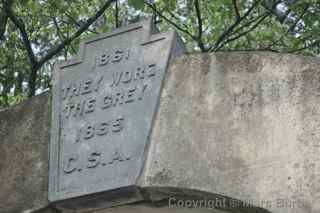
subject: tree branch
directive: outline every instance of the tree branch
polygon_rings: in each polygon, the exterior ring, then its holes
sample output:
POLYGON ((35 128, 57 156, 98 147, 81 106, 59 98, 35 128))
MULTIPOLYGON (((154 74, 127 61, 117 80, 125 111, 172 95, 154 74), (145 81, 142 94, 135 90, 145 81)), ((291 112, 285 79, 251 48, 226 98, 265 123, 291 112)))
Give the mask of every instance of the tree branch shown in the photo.
POLYGON ((209 50, 210 51, 212 51, 219 46, 221 42, 228 38, 233 31, 244 19, 250 15, 253 10, 257 7, 260 0, 256 0, 252 5, 246 12, 242 17, 238 16, 237 17, 234 23, 225 31, 220 35, 216 42, 209 50))
POLYGON ((233 37, 230 37, 232 38, 226 40, 220 45, 216 48, 213 50, 218 51, 224 46, 224 45, 238 39, 243 36, 244 36, 249 33, 256 29, 259 25, 260 24, 266 19, 264 18, 267 18, 271 13, 267 12, 269 13, 267 13, 260 18, 254 25, 247 30, 233 37))
MULTIPOLYGON (((14 80, 14 77, 13 76, 9 76, 4 74, 0 72, 0 79, 4 81, 10 81, 14 80)), ((10 66, 6 65, 2 67, 1 66, 0 70, 3 70, 8 68, 10 66)))
POLYGON ((118 4, 119 4, 118 0, 116 0, 115 5, 115 27, 118 28, 120 27, 119 16, 119 8, 118 4))
POLYGON ((0 73, 0 78, 3 80, 7 79, 7 76, 3 75, 5 74, 0 73))
POLYGON ((66 46, 70 44, 71 42, 77 38, 91 26, 91 24, 95 22, 105 11, 107 9, 110 7, 111 3, 115 1, 116 0, 108 0, 93 17, 89 18, 78 30, 78 31, 74 33, 71 37, 67 38, 55 47, 48 52, 44 57, 40 59, 39 64, 39 66, 42 66, 45 62, 49 60, 66 46))
MULTIPOLYGON (((59 37, 61 41, 65 40, 66 38, 61 31, 61 30, 60 28, 57 20, 56 17, 51 18, 53 19, 53 22, 57 32, 58 36, 59 37)), ((72 45, 70 45, 73 53, 76 54, 76 52, 72 45)), ((66 56, 66 54, 64 55, 66 56)), ((66 58, 68 57, 64 57, 66 58)))
POLYGON ((241 17, 238 9, 237 2, 236 1, 238 0, 234 0, 232 1, 233 3, 236 16, 236 20, 240 19, 241 17))
POLYGON ((197 19, 198 23, 198 35, 197 39, 198 45, 202 52, 206 51, 205 50, 204 43, 203 45, 202 38, 203 26, 201 14, 199 2, 199 0, 194 0, 194 4, 196 12, 197 19))
POLYGON ((254 48, 250 49, 224 49, 220 51, 223 52, 247 52, 262 51, 269 51, 279 53, 280 51, 270 48, 259 48, 255 49, 254 48))
POLYGON ((304 9, 300 15, 295 21, 289 28, 278 40, 274 40, 269 46, 270 48, 274 46, 275 45, 276 45, 286 36, 287 36, 290 31, 294 30, 295 26, 296 27, 300 20, 302 20, 303 17, 307 12, 310 6, 311 5, 307 4, 306 5, 304 9))
POLYGON ((13 3, 13 0, 1 0, 2 6, 0 14, 0 40, 4 40, 5 37, 4 36, 8 20, 8 15, 7 11, 10 11, 12 7, 13 3))
POLYGON ((317 45, 320 45, 320 39, 318 40, 316 40, 310 44, 305 46, 305 47, 300 48, 298 49, 294 49, 287 52, 291 53, 295 53, 309 48, 313 47, 317 45))
POLYGON ((25 28, 24 23, 15 16, 11 10, 7 11, 9 17, 15 25, 19 30, 26 48, 31 65, 31 70, 28 81, 29 88, 28 97, 35 95, 36 88, 37 72, 43 64, 49 60, 73 41, 77 38, 90 27, 92 23, 94 23, 115 0, 108 0, 97 12, 94 16, 88 19, 72 36, 65 39, 59 44, 53 48, 43 57, 38 61, 36 58, 32 49, 30 41, 25 28))
POLYGON ((6 13, 5 4, 4 0, 3 2, 2 0, 2 6, 0 14, 0 40, 4 40, 5 37, 4 36, 5 31, 7 23, 8 17, 6 13))
MULTIPOLYGON (((178 18, 180 17, 178 17, 173 13, 171 11, 167 11, 168 14, 177 21, 180 22, 182 21, 178 18)), ((188 27, 189 26, 184 23, 181 23, 187 30, 188 27)))
MULTIPOLYGON (((8 68, 8 65, 3 65, 5 66, 0 67, 0 70, 3 70, 8 68)), ((1 73, 0 72, 0 74, 1 74, 1 73)))
MULTIPOLYGON (((64 15, 66 15, 68 18, 69 20, 70 18, 71 22, 79 28, 81 27, 81 24, 71 16, 68 12, 69 11, 62 11, 64 15)), ((54 2, 50 2, 50 6, 51 5, 57 9, 57 10, 61 10, 54 2)), ((98 32, 97 31, 88 29, 88 31, 90 31, 92 33, 98 34, 98 32)), ((66 24, 71 24, 65 21, 61 21, 66 24)))
POLYGON ((30 97, 34 95, 35 93, 36 87, 37 71, 39 68, 40 67, 32 49, 30 40, 26 31, 24 23, 15 16, 12 10, 8 10, 7 13, 10 19, 19 30, 25 47, 28 55, 29 60, 31 65, 31 69, 29 74, 28 83, 29 88, 28 95, 30 97))
POLYGON ((154 13, 156 13, 159 17, 164 19, 167 22, 178 30, 184 33, 193 39, 193 40, 198 41, 198 38, 189 32, 188 30, 181 27, 177 24, 165 16, 154 7, 155 6, 145 1, 144 3, 150 8, 152 9, 154 13))
POLYGON ((54 17, 52 19, 57 32, 57 34, 60 39, 60 40, 64 40, 65 38, 61 31, 57 21, 57 19, 58 18, 54 17))
MULTIPOLYGON (((75 25, 79 28, 81 27, 81 24, 77 21, 69 14, 67 13, 69 12, 64 12, 64 13, 74 24, 75 25)), ((94 30, 88 29, 89 32, 96 34, 98 34, 98 32, 94 30)), ((69 24, 71 23, 65 22, 63 22, 69 24)))
POLYGON ((28 54, 28 57, 32 67, 37 67, 37 60, 32 49, 30 40, 29 39, 28 35, 26 31, 24 23, 15 16, 12 10, 8 10, 6 11, 8 15, 8 16, 10 19, 19 30, 25 47, 28 54))
POLYGON ((251 26, 254 23, 266 14, 270 13, 268 11, 264 13, 262 13, 262 14, 258 16, 253 18, 247 22, 243 24, 233 31, 230 35, 230 36, 235 35, 240 32, 244 29, 251 26))

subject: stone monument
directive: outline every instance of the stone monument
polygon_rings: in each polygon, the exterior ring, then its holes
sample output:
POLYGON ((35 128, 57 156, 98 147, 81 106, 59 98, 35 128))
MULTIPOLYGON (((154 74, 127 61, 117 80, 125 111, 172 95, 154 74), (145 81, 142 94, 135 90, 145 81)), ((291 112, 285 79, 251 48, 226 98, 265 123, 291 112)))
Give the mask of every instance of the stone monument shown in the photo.
POLYGON ((56 66, 53 82, 53 91, 32 98, 8 109, 0 112, 0 213, 159 213, 163 212, 180 213, 320 213, 320 64, 318 58, 266 52, 244 52, 204 54, 184 54, 169 61, 172 56, 177 56, 184 52, 182 43, 174 33, 158 33, 149 20, 122 28, 110 33, 100 35, 83 43, 77 59, 56 66))
MULTIPOLYGON (((171 56, 180 54, 184 52, 183 46, 176 33, 158 33, 151 20, 149 20, 118 29, 110 33, 102 34, 82 43, 79 57, 56 66, 53 81, 52 123, 50 161, 49 200, 55 202, 64 201, 60 204, 66 208, 80 205, 76 198, 81 196, 80 203, 89 208, 100 207, 99 199, 107 200, 111 203, 115 196, 120 197, 133 201, 141 200, 141 196, 136 188, 136 181, 143 168, 153 119, 157 109, 159 96, 164 76, 171 56), (83 197, 90 195, 90 199, 83 197)), ((106 205, 105 201, 101 205, 106 205)))

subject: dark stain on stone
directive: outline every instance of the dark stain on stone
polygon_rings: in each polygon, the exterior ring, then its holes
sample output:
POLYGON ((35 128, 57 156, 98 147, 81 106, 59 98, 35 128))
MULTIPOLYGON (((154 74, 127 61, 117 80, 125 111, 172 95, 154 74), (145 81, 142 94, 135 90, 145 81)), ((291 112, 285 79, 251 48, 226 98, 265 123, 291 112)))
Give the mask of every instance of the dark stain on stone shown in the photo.
POLYGON ((31 209, 46 207, 48 204, 46 197, 47 193, 48 149, 48 143, 50 136, 50 117, 51 113, 48 104, 51 101, 48 92, 30 99, 10 108, 0 112, 0 124, 1 128, 0 137, 0 188, 3 189, 0 193, 0 213, 21 212, 26 212, 31 209), (42 164, 41 168, 37 168, 38 163, 42 164))
POLYGON ((309 99, 314 97, 318 97, 320 93, 320 72, 317 71, 317 70, 310 68, 306 69, 301 72, 302 87, 302 91, 301 96, 303 100, 302 99, 302 103, 306 103, 309 99))
POLYGON ((294 166, 295 170, 296 169, 300 167, 299 163, 295 163, 294 166))
POLYGON ((202 74, 207 75, 210 70, 211 58, 209 54, 203 54, 201 57, 201 70, 202 74))
POLYGON ((173 177, 172 178, 172 173, 171 171, 164 168, 159 172, 154 175, 155 176, 150 176, 148 177, 148 181, 154 184, 156 183, 161 184, 165 184, 170 182, 173 177))
POLYGON ((216 58, 216 63, 217 63, 222 67, 225 72, 231 72, 235 73, 240 72, 253 73, 257 73, 261 71, 263 67, 261 57, 256 56, 255 54, 235 53, 228 53, 230 54, 222 53, 217 53, 215 54, 216 58))
POLYGON ((7 154, 5 148, 2 146, 0 146, 0 154, 1 152, 0 157, 0 174, 1 172, 4 168, 6 160, 7 156, 6 158, 7 154))

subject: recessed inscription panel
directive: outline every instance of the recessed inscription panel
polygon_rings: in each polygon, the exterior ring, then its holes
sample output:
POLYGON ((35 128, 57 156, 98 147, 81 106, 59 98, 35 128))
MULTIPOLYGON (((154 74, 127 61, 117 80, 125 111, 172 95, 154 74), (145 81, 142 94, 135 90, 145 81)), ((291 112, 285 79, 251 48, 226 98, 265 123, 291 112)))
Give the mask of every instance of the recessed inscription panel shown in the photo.
POLYGON ((53 113, 50 166, 50 185, 49 200, 55 201, 93 193, 111 190, 135 185, 142 168, 149 135, 152 128, 153 118, 155 114, 162 83, 173 43, 174 33, 150 35, 150 25, 148 21, 119 30, 114 33, 103 35, 86 42, 82 46, 79 59, 59 66, 54 77, 53 88, 53 113))

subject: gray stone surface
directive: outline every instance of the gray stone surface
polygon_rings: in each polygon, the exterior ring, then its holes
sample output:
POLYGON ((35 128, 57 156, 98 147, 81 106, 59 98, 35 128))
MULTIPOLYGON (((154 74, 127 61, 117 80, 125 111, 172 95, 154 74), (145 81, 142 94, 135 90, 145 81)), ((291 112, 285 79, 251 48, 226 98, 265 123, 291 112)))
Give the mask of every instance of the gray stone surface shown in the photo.
POLYGON ((227 213, 224 211, 213 209, 200 209, 200 208, 195 211, 195 209, 189 208, 177 208, 161 207, 161 208, 148 205, 144 204, 133 204, 135 205, 124 206, 112 208, 110 209, 100 210, 92 212, 93 213, 196 213, 227 213))
POLYGON ((50 125, 50 96, 47 94, 43 94, 4 111, 0 111, 0 213, 20 213, 18 212, 29 213, 36 210, 45 208, 48 204, 47 196, 48 180, 48 153, 50 125))
MULTIPOLYGON (((202 208, 190 209, 169 208, 169 204, 186 204, 190 201, 214 201, 221 210, 216 210, 217 213, 231 212, 236 213, 319 213, 320 209, 320 127, 320 62, 314 58, 268 53, 221 53, 209 55, 186 55, 177 59, 171 64, 165 77, 158 110, 150 139, 150 145, 145 164, 136 184, 137 188, 144 201, 107 209, 91 211, 96 213, 163 212, 213 212, 202 208), (249 202, 262 208, 230 208, 231 204, 238 205, 240 200, 249 202)), ((49 207, 47 199, 47 165, 50 122, 50 103, 48 95, 42 95, 0 113, 0 213, 53 213, 60 212, 49 207)), ((105 203, 122 202, 126 194, 115 194, 119 196, 105 197, 105 203)), ((72 209, 63 213, 80 212, 72 209)), ((96 196, 89 196, 93 201, 96 196)))
POLYGON ((168 73, 162 93, 159 109, 151 138, 151 144, 147 163, 141 183, 142 186, 168 191, 172 189, 189 189, 231 197, 252 203, 276 213, 320 213, 320 72, 320 59, 267 53, 222 53, 213 55, 191 55, 181 57, 172 64, 168 73))
POLYGON ((76 59, 57 65, 53 82, 53 109, 52 122, 49 200, 53 202, 63 201, 60 206, 67 209, 79 207, 84 208, 93 208, 100 207, 99 198, 103 201, 101 205, 108 206, 125 202, 133 202, 143 199, 136 186, 136 182, 142 170, 154 116, 156 111, 163 80, 170 57, 180 53, 184 50, 178 41, 178 36, 174 32, 156 33, 151 19, 146 21, 130 25, 105 34, 101 34, 82 43, 79 55, 76 59), (92 195, 87 199, 83 198, 71 200, 68 204, 66 200, 86 195, 92 195), (103 202, 108 199, 109 203, 103 202))

